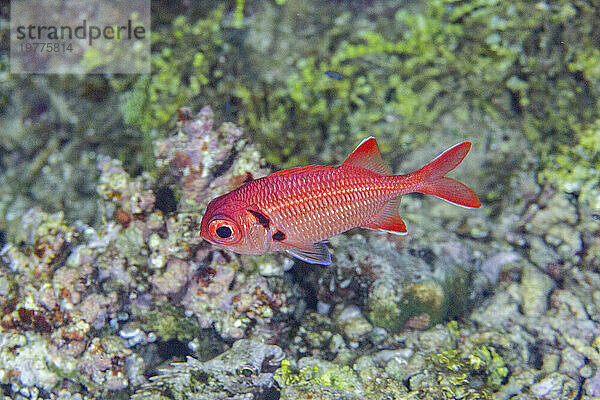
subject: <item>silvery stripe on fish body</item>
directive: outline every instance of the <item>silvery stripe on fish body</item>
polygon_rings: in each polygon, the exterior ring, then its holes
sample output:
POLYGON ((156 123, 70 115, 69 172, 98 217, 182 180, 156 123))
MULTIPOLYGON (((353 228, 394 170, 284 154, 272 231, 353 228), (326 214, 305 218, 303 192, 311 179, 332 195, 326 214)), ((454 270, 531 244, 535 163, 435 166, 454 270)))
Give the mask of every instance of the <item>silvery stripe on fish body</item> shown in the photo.
POLYGON ((351 167, 322 167, 328 169, 318 172, 308 172, 296 175, 267 177, 251 183, 245 191, 243 187, 239 196, 246 197, 268 216, 275 226, 286 234, 288 238, 300 241, 318 242, 357 226, 366 224, 379 212, 389 199, 397 196, 399 190, 397 177, 385 177, 367 170, 351 167))

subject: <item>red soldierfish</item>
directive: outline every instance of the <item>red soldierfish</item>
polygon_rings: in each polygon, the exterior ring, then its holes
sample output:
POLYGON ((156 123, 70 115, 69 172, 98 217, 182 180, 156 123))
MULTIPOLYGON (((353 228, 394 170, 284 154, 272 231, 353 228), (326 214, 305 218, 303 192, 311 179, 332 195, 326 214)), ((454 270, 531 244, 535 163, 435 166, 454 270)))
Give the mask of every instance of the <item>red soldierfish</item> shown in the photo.
POLYGON ((398 214, 401 195, 413 192, 419 192, 435 196, 457 205, 472 208, 480 207, 481 203, 472 189, 461 183, 444 176, 461 162, 471 148, 470 141, 457 144, 420 169, 410 174, 394 176, 382 159, 375 138, 371 137, 364 140, 340 166, 310 166, 287 169, 250 182, 210 202, 202 219, 200 235, 206 240, 235 252, 245 254, 259 254, 269 251, 285 251, 306 262, 325 265, 331 264, 331 258, 324 240, 355 227, 361 227, 402 235, 407 233, 406 226, 398 214))

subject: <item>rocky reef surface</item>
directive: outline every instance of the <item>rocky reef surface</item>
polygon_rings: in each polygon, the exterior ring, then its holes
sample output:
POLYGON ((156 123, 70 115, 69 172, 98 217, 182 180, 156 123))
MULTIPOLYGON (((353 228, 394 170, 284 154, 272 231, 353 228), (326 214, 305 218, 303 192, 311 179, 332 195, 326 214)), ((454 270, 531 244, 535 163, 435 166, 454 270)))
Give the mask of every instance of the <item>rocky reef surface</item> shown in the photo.
MULTIPOLYGON (((216 126, 211 109, 205 106, 196 116, 186 109, 179 110, 177 132, 153 143, 157 171, 130 176, 118 160, 97 156, 100 177, 96 188, 104 220, 101 228, 66 222, 63 213, 49 214, 35 207, 23 215, 18 235, 0 250, 0 382, 4 399, 94 399, 98 398, 203 399, 589 399, 600 397, 600 230, 597 211, 549 185, 540 188, 529 166, 537 161, 513 135, 486 146, 474 146, 462 172, 479 192, 503 187, 502 207, 488 205, 468 211, 419 195, 406 196, 401 211, 410 233, 406 238, 358 229, 330 240, 334 264, 325 268, 293 260, 282 254, 240 256, 213 248, 198 237, 200 218, 209 200, 269 172, 259 152, 242 130, 229 122, 216 126), (473 172, 499 167, 510 156, 517 158, 517 167, 499 182, 473 172)), ((429 148, 405 161, 403 168, 416 167, 438 150, 429 148)))

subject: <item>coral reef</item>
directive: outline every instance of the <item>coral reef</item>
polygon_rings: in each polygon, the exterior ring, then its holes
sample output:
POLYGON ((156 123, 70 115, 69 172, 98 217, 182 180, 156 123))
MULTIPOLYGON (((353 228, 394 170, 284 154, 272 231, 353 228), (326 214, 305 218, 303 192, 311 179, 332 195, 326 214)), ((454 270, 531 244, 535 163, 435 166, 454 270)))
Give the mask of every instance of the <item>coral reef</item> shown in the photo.
MULTIPOLYGON (((483 0, 410 2, 247 2, 183 2, 179 8, 163 1, 153 17, 153 74, 146 76, 26 76, 8 74, 8 41, 0 42, 0 184, 4 189, 0 194, 0 399, 190 398, 279 399, 589 399, 600 398, 600 262, 598 102, 600 95, 598 6, 592 1, 549 0, 540 2, 483 0), (418 194, 404 197, 401 212, 410 233, 403 238, 359 229, 330 240, 334 264, 326 268, 308 265, 281 254, 243 257, 210 247, 197 236, 203 210, 209 200, 277 168, 341 160, 364 136, 378 135, 386 161, 399 173, 418 168, 452 143, 469 138, 474 147, 456 173, 480 195, 485 207, 467 211, 418 194)), ((7 5, 0 5, 0 35, 8 37, 7 5)))
MULTIPOLYGON (((189 110, 180 109, 177 133, 155 142, 156 176, 144 173, 133 179, 118 160, 100 157, 98 191, 107 223, 100 230, 81 223, 67 224, 62 213, 49 214, 33 208, 22 217, 17 244, 7 243, 1 251, 0 306, 1 315, 0 380, 9 392, 54 396, 84 394, 89 398, 128 396, 136 391, 135 398, 223 397, 304 399, 308 397, 386 399, 446 398, 493 399, 575 398, 579 394, 597 396, 598 353, 600 281, 594 249, 598 248, 597 223, 579 224, 588 203, 569 200, 568 196, 549 187, 534 189, 532 200, 504 208, 502 216, 516 222, 491 228, 490 217, 481 211, 468 214, 444 204, 425 207, 429 199, 409 196, 404 203, 406 220, 412 235, 400 238, 377 232, 359 232, 331 239, 334 265, 320 269, 278 255, 238 256, 207 247, 196 234, 201 212, 210 199, 266 172, 257 150, 234 124, 223 124, 215 129, 212 111, 205 107, 194 117, 189 110), (195 357, 166 368, 159 364, 189 355, 195 357), (158 375, 149 382, 146 375, 158 369, 158 375), (445 322, 461 315, 461 323, 445 322)), ((516 187, 530 187, 531 174, 514 177, 516 187)))
MULTIPOLYGON (((254 261, 248 271, 244 270, 244 261, 229 255, 209 252, 196 233, 201 210, 211 198, 242 183, 250 171, 261 173, 260 160, 255 149, 240 139, 241 130, 227 123, 213 131, 212 111, 208 108, 201 110, 198 118, 182 121, 179 133, 157 143, 157 163, 166 171, 165 181, 170 180, 182 185, 181 212, 175 213, 165 210, 165 204, 175 201, 173 191, 155 190, 155 180, 146 173, 133 180, 117 160, 102 158, 97 165, 101 173, 97 189, 108 222, 100 231, 84 224, 67 225, 62 213, 48 214, 33 208, 22 217, 17 239, 20 245, 6 244, 1 251, 2 271, 0 300, 2 335, 2 382, 17 388, 34 386, 52 394, 69 387, 76 393, 83 386, 92 395, 136 387, 147 379, 142 375, 148 365, 132 348, 180 339, 202 346, 201 333, 215 329, 222 339, 242 338, 251 324, 255 331, 270 323, 275 314, 281 323, 293 313, 293 285, 279 283, 276 277, 270 281, 252 272, 258 270, 254 261)), ((202 356, 203 349, 195 347, 202 356)))
POLYGON ((598 190, 600 183, 600 154, 600 120, 596 120, 594 124, 583 131, 579 137, 575 146, 567 145, 562 146, 560 153, 555 158, 555 162, 547 167, 541 174, 544 179, 559 187, 564 191, 578 195, 582 201, 587 202, 597 215, 600 208, 600 193, 598 190))
POLYGON ((284 354, 280 347, 270 345, 266 345, 258 341, 245 339, 236 341, 230 349, 210 361, 202 362, 189 357, 185 363, 173 364, 170 368, 161 370, 159 375, 151 379, 151 383, 143 385, 132 398, 132 400, 148 399, 153 400, 182 399, 203 399, 207 400, 229 398, 242 400, 243 399, 264 398, 265 393, 273 390, 273 371, 282 361, 284 354))

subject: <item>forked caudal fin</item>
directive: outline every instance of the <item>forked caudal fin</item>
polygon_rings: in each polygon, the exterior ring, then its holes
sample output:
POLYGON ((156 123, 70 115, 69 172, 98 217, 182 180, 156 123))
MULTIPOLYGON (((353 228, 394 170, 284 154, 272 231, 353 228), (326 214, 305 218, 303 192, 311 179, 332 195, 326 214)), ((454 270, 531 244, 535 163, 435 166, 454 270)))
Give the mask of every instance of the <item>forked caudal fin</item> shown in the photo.
POLYGON ((451 178, 445 177, 445 175, 456 167, 465 158, 471 147, 471 142, 462 142, 448 149, 422 168, 408 175, 402 176, 403 180, 413 182, 412 191, 432 195, 457 205, 469 208, 477 208, 481 206, 481 203, 474 191, 467 186, 460 182, 451 178))

